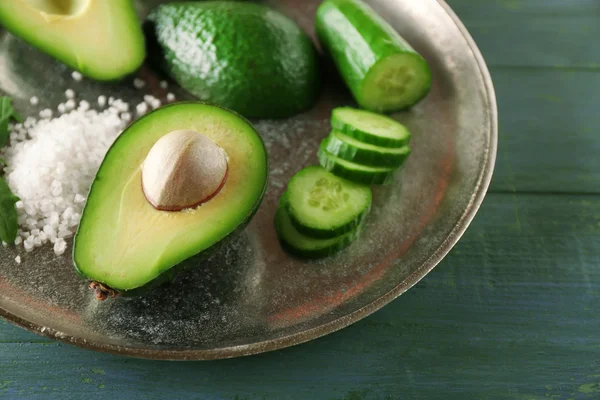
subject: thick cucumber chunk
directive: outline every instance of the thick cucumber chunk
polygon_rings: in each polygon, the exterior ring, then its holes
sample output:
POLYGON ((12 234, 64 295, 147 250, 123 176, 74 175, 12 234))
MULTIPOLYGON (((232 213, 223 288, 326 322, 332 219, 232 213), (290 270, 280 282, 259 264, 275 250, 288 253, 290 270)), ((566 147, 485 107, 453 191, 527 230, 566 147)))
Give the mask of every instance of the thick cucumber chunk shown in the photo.
POLYGON ((388 148, 367 144, 338 132, 334 131, 323 141, 323 148, 331 154, 344 160, 367 166, 395 168, 400 167, 405 161, 410 154, 411 150, 409 146, 405 146, 400 148, 388 148))
POLYGON ((318 8, 316 20, 316 28, 319 39, 331 55, 342 77, 361 107, 376 112, 391 112, 407 108, 417 103, 429 92, 431 85, 431 72, 426 60, 413 49, 399 34, 395 29, 375 12, 371 7, 360 0, 325 0, 318 8))
POLYGON ((300 233, 316 238, 333 238, 355 229, 369 212, 372 200, 372 194, 369 187, 351 182, 334 175, 319 166, 310 166, 297 173, 291 180, 288 186, 287 207, 293 224, 300 233))
POLYGON ((390 112, 407 108, 415 104, 427 94, 431 85, 431 76, 429 70, 422 57, 415 53, 403 53, 384 58, 372 68, 366 76, 363 84, 360 103, 365 109, 383 112, 390 112))
POLYGON ((347 107, 341 107, 333 110, 332 113, 331 124, 334 130, 338 131, 366 143, 384 147, 399 148, 409 144, 411 138, 411 134, 405 126, 389 117, 371 112, 347 107))
POLYGON ((352 230, 342 235, 328 239, 319 239, 304 235, 297 230, 291 220, 285 205, 278 208, 275 219, 275 226, 281 245, 289 252, 297 256, 305 258, 313 258, 324 257, 332 255, 347 247, 358 238, 362 225, 357 226, 352 230))
POLYGON ((359 164, 353 162, 347 161, 332 154, 325 149, 324 143, 322 143, 318 152, 318 157, 321 164, 325 169, 337 176, 356 183, 365 185, 376 184, 389 184, 393 179, 396 168, 382 167, 372 167, 359 164))

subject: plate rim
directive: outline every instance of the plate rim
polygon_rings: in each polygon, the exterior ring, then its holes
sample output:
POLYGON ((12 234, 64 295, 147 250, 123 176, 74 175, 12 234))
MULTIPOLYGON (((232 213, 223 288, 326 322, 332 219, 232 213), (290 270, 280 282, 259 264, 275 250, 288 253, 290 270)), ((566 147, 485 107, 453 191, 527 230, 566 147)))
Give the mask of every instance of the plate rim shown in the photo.
POLYGON ((286 348, 307 342, 340 330, 374 313, 410 289, 434 269, 457 243, 471 223, 483 202, 492 179, 497 154, 498 138, 498 113, 495 91, 491 75, 481 52, 463 23, 445 0, 435 0, 452 20, 466 41, 473 54, 484 83, 487 105, 486 109, 489 117, 489 145, 485 155, 484 166, 478 177, 476 188, 467 207, 451 231, 437 249, 414 271, 389 291, 361 308, 320 326, 278 338, 248 344, 210 349, 192 349, 170 350, 140 348, 89 341, 83 337, 71 336, 51 328, 39 326, 0 307, 0 317, 21 328, 56 341, 91 350, 118 355, 146 359, 192 361, 224 359, 257 354, 286 348))

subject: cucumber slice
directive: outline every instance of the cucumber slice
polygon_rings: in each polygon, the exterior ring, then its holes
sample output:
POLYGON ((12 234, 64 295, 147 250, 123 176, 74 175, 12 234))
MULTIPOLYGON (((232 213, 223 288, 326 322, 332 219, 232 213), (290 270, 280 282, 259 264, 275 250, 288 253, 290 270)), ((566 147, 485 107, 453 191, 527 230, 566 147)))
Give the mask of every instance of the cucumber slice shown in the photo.
POLYGON ((286 207, 279 207, 276 213, 275 220, 275 228, 277 232, 279 240, 283 248, 289 252, 299 257, 306 258, 314 258, 330 256, 338 252, 347 247, 358 238, 362 225, 358 226, 349 232, 331 239, 318 239, 307 236, 301 233, 297 230, 292 222, 286 207))
POLYGON ((407 108, 415 104, 427 95, 431 86, 431 71, 425 59, 420 55, 399 35, 397 31, 368 5, 360 0, 326 0, 318 7, 316 19, 316 30, 320 41, 331 55, 346 84, 350 89, 359 105, 363 108, 373 111, 386 113, 407 108))
POLYGON ((411 135, 406 127, 393 119, 386 116, 363 110, 360 110, 347 107, 341 107, 333 110, 332 114, 331 123, 333 129, 364 142, 370 144, 384 147, 397 148, 410 144, 411 135))
POLYGON ((397 168, 401 166, 410 154, 411 150, 409 146, 405 146, 400 148, 388 148, 367 144, 338 132, 334 131, 323 141, 323 148, 333 155, 342 159, 367 166, 397 168))
POLYGON ((290 181, 288 186, 287 207, 293 224, 299 232, 314 238, 333 238, 348 232, 357 227, 370 210, 372 199, 372 194, 369 187, 351 182, 336 176, 319 166, 310 166, 298 172, 290 181))
POLYGON ((396 168, 380 167, 371 167, 347 161, 334 155, 327 151, 322 143, 318 152, 318 157, 322 166, 335 175, 353 182, 364 185, 377 184, 389 184, 393 179, 396 168))

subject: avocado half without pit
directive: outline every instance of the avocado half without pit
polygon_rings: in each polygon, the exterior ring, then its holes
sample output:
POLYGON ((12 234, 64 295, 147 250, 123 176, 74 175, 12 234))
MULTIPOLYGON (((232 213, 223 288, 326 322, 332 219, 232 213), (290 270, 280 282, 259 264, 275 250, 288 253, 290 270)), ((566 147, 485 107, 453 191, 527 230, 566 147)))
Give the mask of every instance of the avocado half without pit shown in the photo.
POLYGON ((136 13, 132 0, 0 0, 0 22, 7 30, 86 76, 98 80, 116 80, 133 73, 142 64, 145 57, 145 43, 141 25, 136 13))
POLYGON ((131 125, 119 136, 106 155, 92 185, 74 242, 73 258, 76 270, 89 281, 99 300, 118 295, 137 295, 173 276, 183 268, 183 261, 194 256, 208 256, 216 246, 231 238, 243 229, 257 210, 265 193, 268 179, 268 156, 261 138, 250 123, 235 113, 217 106, 200 103, 180 103, 161 108, 143 117, 131 125))

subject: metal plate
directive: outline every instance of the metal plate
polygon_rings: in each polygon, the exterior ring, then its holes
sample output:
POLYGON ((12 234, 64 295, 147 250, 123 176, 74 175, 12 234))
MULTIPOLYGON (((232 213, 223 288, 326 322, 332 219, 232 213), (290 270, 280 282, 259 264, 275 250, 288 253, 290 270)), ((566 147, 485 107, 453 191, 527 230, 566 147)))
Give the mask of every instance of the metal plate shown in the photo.
MULTIPOLYGON (((328 132, 330 111, 335 106, 353 103, 347 91, 330 70, 326 77, 326 87, 318 104, 306 114, 287 120, 256 122, 271 154, 271 179, 269 191, 256 217, 235 243, 145 297, 98 302, 73 270, 69 254, 57 258, 49 247, 29 254, 8 247, 0 252, 0 315, 27 329, 58 340, 101 351, 155 359, 215 359, 258 353, 301 343, 345 327, 380 308, 416 284, 440 261, 464 232, 482 202, 492 174, 497 144, 497 111, 491 79, 478 49, 456 16, 442 0, 370 0, 373 7, 390 21, 411 44, 427 58, 433 68, 434 84, 429 97, 410 112, 394 115, 414 132, 412 156, 394 185, 375 189, 373 209, 362 239, 338 256, 315 262, 301 262, 286 255, 279 247, 272 224, 277 200, 289 179, 300 167, 317 163, 315 152, 320 141, 328 132), (18 266, 13 259, 20 252, 25 262, 18 266)), ((100 94, 111 94, 137 105, 144 93, 134 89, 130 81, 117 85, 73 81, 67 68, 8 34, 0 32, 0 91, 14 97, 19 111, 27 115, 64 101, 64 90, 71 87, 83 98, 93 101, 100 94), (39 108, 30 107, 28 99, 35 94, 41 99, 39 108)), ((314 14, 319 1, 274 0, 266 2, 293 18, 308 32, 313 32, 314 14)), ((167 92, 159 88, 160 75, 145 66, 138 74, 150 83, 145 90, 164 99, 167 92)), ((139 2, 141 16, 158 1, 139 2)), ((173 89, 180 99, 188 98, 183 92, 173 89)))

